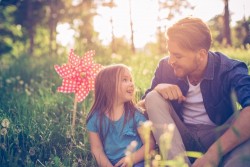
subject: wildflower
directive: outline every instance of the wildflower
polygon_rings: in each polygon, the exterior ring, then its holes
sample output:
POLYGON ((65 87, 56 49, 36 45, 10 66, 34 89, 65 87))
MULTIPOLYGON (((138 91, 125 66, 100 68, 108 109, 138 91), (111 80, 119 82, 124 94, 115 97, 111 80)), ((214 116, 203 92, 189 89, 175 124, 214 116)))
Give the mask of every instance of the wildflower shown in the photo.
POLYGON ((33 147, 32 146, 29 150, 29 152, 30 156, 34 156, 35 154, 35 148, 33 147))
POLYGON ((66 138, 70 139, 71 138, 71 134, 70 131, 66 131, 66 138))
POLYGON ((1 142, 0 147, 2 150, 6 150, 6 146, 3 142, 2 144, 1 142))
POLYGON ((128 156, 132 154, 132 153, 135 149, 138 143, 136 141, 132 141, 127 147, 126 152, 125 150, 125 155, 128 156))
POLYGON ((79 142, 80 145, 84 147, 86 145, 81 142, 79 142))
POLYGON ((3 118, 1 125, 3 126, 1 127, 8 128, 10 124, 10 121, 6 118, 4 120, 3 118))
POLYGON ((6 83, 10 84, 12 82, 11 79, 6 79, 6 83))
POLYGON ((6 128, 2 128, 1 131, 1 135, 5 136, 7 133, 8 132, 6 128))
POLYGON ((22 78, 20 76, 16 76, 16 80, 20 80, 22 78))
POLYGON ((24 81, 23 80, 19 80, 19 84, 22 85, 24 84, 24 81))

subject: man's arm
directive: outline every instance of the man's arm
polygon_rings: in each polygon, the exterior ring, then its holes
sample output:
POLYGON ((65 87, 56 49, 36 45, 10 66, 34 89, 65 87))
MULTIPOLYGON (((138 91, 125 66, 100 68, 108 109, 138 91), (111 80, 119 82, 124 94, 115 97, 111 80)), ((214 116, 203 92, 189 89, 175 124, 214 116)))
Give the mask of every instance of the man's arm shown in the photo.
POLYGON ((193 167, 197 167, 204 166, 204 164, 209 164, 213 166, 218 166, 219 162, 220 162, 220 158, 239 145, 250 138, 250 126, 249 122, 250 116, 250 106, 243 108, 242 110, 237 118, 230 128, 218 139, 215 143, 211 145, 207 152, 200 158, 196 160, 192 166, 193 167))
POLYGON ((94 132, 90 132, 89 130, 88 135, 89 133, 89 139, 91 147, 91 151, 95 158, 98 164, 98 166, 103 167, 113 167, 113 166, 109 160, 108 159, 105 153, 104 153, 102 144, 100 138, 98 134, 94 132))

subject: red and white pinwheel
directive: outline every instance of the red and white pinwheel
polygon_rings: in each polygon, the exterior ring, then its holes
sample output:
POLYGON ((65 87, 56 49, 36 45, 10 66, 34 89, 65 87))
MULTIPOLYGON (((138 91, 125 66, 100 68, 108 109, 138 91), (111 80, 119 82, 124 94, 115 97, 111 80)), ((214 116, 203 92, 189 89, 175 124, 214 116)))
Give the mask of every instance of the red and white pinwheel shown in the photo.
POLYGON ((61 66, 55 65, 54 67, 56 71, 63 79, 62 85, 57 89, 58 92, 69 93, 75 93, 76 98, 77 102, 80 102, 85 99, 89 92, 89 91, 94 89, 94 80, 96 75, 102 67, 100 64, 94 64, 93 59, 93 57, 95 53, 96 52, 92 50, 85 53, 85 54, 82 58, 74 54, 74 52, 71 48, 71 51, 69 55, 68 63, 61 66))

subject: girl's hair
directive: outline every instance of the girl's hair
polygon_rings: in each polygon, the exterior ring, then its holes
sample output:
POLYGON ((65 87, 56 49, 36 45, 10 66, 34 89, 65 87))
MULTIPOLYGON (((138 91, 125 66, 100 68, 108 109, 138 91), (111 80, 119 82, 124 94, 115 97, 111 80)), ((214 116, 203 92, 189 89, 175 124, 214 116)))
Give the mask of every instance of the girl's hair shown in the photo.
POLYGON ((175 41, 182 47, 191 50, 196 51, 200 49, 205 49, 208 51, 210 48, 212 40, 211 37, 211 33, 209 28, 202 20, 198 18, 187 17, 183 19, 182 19, 173 25, 169 28, 168 29, 166 34, 167 36, 167 40, 171 40, 175 41))
MULTIPOLYGON (((86 120, 88 122, 92 115, 97 112, 98 113, 99 125, 99 130, 100 128, 99 134, 102 142, 104 141, 108 132, 110 124, 107 128, 103 127, 105 113, 108 112, 111 114, 110 112, 112 111, 114 102, 115 102, 115 98, 117 98, 117 92, 119 88, 119 79, 124 72, 129 69, 128 67, 122 64, 119 64, 115 65, 111 65, 104 68, 98 73, 95 80, 94 101, 86 120), (107 131, 104 132, 104 129, 107 129, 107 131)), ((129 119, 134 118, 134 114, 136 110, 136 108, 133 100, 126 102, 124 104, 125 113, 124 117, 125 117, 123 126, 129 119)))

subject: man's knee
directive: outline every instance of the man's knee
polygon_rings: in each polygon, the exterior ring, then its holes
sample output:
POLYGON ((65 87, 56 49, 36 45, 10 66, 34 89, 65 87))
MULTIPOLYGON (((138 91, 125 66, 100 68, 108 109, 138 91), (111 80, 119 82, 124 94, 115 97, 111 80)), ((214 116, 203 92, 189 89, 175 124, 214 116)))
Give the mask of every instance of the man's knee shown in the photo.
POLYGON ((250 163, 250 140, 248 140, 236 148, 223 158, 222 166, 227 167, 236 167, 234 166, 241 167, 248 167, 250 163))
POLYGON ((150 91, 145 98, 145 103, 146 111, 149 115, 151 113, 155 114, 157 110, 157 114, 159 115, 163 115, 161 114, 167 115, 171 113, 173 111, 169 111, 172 109, 171 103, 167 100, 162 97, 157 91, 150 91))
POLYGON ((156 90, 155 92, 154 90, 150 92, 146 95, 145 100, 146 104, 148 102, 156 101, 154 100, 162 97, 160 95, 156 90))
POLYGON ((167 104, 168 106, 169 102, 169 101, 163 98, 157 91, 154 90, 150 92, 146 95, 145 100, 145 104, 146 108, 150 106, 154 105, 154 106, 158 104, 158 105, 161 104, 167 104))

